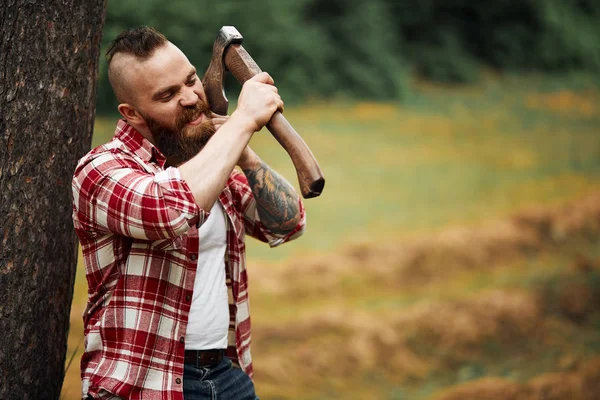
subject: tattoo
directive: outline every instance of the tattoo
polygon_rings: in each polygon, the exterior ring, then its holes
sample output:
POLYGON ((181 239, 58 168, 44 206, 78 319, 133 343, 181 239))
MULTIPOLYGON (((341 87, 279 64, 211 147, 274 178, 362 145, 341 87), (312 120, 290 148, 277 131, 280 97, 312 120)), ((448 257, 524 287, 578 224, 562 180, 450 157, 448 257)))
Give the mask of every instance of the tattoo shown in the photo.
POLYGON ((275 234, 288 234, 296 227, 300 220, 299 203, 299 198, 297 194, 287 181, 263 162, 256 168, 242 170, 247 178, 257 203, 257 208, 261 221, 265 227, 275 234))

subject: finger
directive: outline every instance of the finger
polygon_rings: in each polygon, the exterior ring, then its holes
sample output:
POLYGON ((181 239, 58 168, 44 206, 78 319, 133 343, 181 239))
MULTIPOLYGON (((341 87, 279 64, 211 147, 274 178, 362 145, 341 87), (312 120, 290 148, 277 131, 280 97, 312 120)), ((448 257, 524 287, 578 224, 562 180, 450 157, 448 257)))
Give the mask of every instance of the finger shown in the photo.
POLYGON ((211 116, 212 118, 223 117, 228 117, 228 115, 223 115, 215 113, 211 111, 211 116))
POLYGON ((228 119, 229 118, 219 117, 215 117, 217 118, 212 118, 213 123, 216 124, 218 123, 221 124, 225 123, 228 119))
POLYGON ((274 83, 274 81, 272 77, 266 72, 261 72, 253 77, 252 80, 262 83, 273 85, 274 83))
POLYGON ((276 102, 277 106, 277 110, 283 113, 284 107, 284 103, 280 96, 278 95, 277 94, 276 102))

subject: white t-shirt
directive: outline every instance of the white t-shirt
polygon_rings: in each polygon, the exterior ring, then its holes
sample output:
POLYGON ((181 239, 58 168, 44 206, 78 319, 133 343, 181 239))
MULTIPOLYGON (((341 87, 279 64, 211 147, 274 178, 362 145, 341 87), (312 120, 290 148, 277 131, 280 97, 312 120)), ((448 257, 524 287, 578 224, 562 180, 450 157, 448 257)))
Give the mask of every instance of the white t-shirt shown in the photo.
POLYGON ((191 308, 189 314, 186 335, 185 348, 188 350, 227 349, 229 320, 228 289, 226 285, 225 264, 224 259, 226 248, 226 216, 220 202, 216 201, 211 210, 209 217, 199 229, 199 249, 197 270, 195 280, 191 308))

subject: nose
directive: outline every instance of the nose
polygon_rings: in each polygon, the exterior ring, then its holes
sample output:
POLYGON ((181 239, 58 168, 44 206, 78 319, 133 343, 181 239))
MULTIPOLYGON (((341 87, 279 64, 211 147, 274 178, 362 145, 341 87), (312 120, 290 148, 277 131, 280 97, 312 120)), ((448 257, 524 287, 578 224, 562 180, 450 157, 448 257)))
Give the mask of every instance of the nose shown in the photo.
POLYGON ((180 101, 180 105, 184 107, 191 106, 195 106, 198 101, 199 97, 197 93, 193 90, 193 88, 186 87, 182 93, 182 95, 180 101))

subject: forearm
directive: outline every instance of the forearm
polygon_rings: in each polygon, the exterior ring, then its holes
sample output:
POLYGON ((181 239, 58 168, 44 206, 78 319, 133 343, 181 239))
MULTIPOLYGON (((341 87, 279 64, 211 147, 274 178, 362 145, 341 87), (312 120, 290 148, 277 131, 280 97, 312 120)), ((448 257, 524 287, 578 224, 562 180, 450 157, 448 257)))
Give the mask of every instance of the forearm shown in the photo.
POLYGON ((209 211, 225 186, 229 176, 254 132, 252 124, 242 117, 234 112, 227 122, 219 129, 200 152, 190 160, 178 167, 182 178, 186 181, 191 190, 197 205, 204 210, 209 211))
POLYGON ((247 178, 250 187, 253 193, 257 206, 257 210, 261 221, 264 227, 275 234, 287 234, 293 231, 297 227, 301 217, 299 205, 300 200, 296 192, 290 184, 280 175, 266 164, 253 152, 249 148, 246 150, 249 155, 242 160, 239 164, 247 178))

